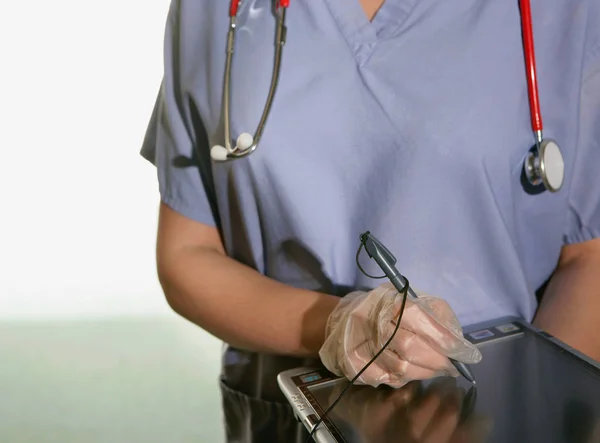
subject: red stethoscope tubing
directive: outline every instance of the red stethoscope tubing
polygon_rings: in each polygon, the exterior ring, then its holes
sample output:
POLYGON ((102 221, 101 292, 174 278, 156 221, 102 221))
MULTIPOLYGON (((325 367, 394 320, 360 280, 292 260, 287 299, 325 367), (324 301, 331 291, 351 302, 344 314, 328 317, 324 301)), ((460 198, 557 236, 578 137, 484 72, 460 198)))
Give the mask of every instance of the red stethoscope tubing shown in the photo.
POLYGON ((230 9, 229 13, 230 17, 235 17, 237 14, 238 9, 239 5, 241 2, 241 0, 231 0, 230 5, 230 9))
MULTIPOLYGON (((230 5, 230 17, 235 17, 237 14, 238 9, 240 4, 242 0, 231 0, 230 5)), ((282 8, 286 8, 289 6, 290 0, 277 0, 277 9, 282 8)))
POLYGON ((540 133, 543 129, 543 125, 539 98, 535 52, 532 18, 530 0, 520 0, 520 9, 522 33, 528 90, 529 101, 532 131, 540 133))

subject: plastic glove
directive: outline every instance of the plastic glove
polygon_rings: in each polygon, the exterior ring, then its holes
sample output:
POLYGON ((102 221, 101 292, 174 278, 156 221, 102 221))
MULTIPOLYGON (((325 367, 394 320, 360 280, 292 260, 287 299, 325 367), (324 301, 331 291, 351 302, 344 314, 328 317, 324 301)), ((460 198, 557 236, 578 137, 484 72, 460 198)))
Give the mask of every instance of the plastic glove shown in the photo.
MULTIPOLYGON (((458 372, 450 362, 449 357, 468 364, 478 363, 482 357, 480 351, 463 337, 461 326, 449 305, 442 299, 415 291, 419 297, 416 301, 408 297, 400 326, 394 338, 386 349, 355 382, 377 387, 382 383, 398 389, 413 380, 423 380, 441 376, 459 376, 458 372)), ((319 352, 322 363, 331 373, 351 379, 364 367, 383 346, 393 333, 402 303, 403 298, 389 282, 369 292, 357 291, 343 297, 328 318, 325 341, 319 352)))

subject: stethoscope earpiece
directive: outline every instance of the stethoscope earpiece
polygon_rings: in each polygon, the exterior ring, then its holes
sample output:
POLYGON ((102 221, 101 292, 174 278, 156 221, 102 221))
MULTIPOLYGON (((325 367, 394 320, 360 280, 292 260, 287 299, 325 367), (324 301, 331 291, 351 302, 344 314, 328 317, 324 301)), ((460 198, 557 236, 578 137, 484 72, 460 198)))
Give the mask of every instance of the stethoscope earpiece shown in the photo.
POLYGON ((216 145, 211 148, 210 154, 213 161, 223 161, 227 160, 228 156, 228 152, 226 148, 220 145, 216 145))
POLYGON ((564 160, 560 149, 557 143, 549 139, 543 141, 529 152, 524 163, 524 171, 528 181, 531 185, 536 186, 543 184, 544 188, 551 192, 557 192, 561 189, 564 182, 564 175, 565 169, 564 160))
POLYGON ((211 158, 215 161, 225 161, 229 159, 239 158, 249 154, 247 151, 254 147, 255 149, 254 139, 250 133, 242 133, 237 139, 235 147, 230 149, 221 145, 214 145, 211 149, 211 158))
POLYGON ((254 143, 254 139, 252 135, 248 133, 244 133, 240 134, 236 141, 236 148, 233 150, 245 151, 250 148, 253 144, 254 143))

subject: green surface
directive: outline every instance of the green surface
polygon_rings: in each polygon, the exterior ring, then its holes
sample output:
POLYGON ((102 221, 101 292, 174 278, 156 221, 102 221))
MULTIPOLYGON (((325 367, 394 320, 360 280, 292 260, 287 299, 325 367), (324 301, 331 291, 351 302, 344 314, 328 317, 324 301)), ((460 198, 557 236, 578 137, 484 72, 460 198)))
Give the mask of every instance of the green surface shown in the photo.
POLYGON ((0 443, 59 443, 182 442, 223 442, 222 418, 217 380, 220 355, 220 342, 178 317, 152 320, 125 319, 70 322, 0 322, 0 443))

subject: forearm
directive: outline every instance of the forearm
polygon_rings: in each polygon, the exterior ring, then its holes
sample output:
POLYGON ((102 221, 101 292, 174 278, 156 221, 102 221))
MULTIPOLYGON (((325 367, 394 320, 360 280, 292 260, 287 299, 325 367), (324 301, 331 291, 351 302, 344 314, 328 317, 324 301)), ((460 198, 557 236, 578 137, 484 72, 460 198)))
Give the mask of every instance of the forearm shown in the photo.
POLYGON ((176 312, 232 346, 253 351, 295 356, 316 356, 324 340, 327 318, 338 302, 338 298, 330 295, 291 287, 268 278, 254 270, 216 251, 198 247, 179 251, 159 262, 159 277, 169 304, 176 312))
POLYGON ((558 267, 546 290, 541 304, 534 320, 534 324, 576 349, 594 359, 600 362, 600 257, 594 255, 576 258, 558 267))

